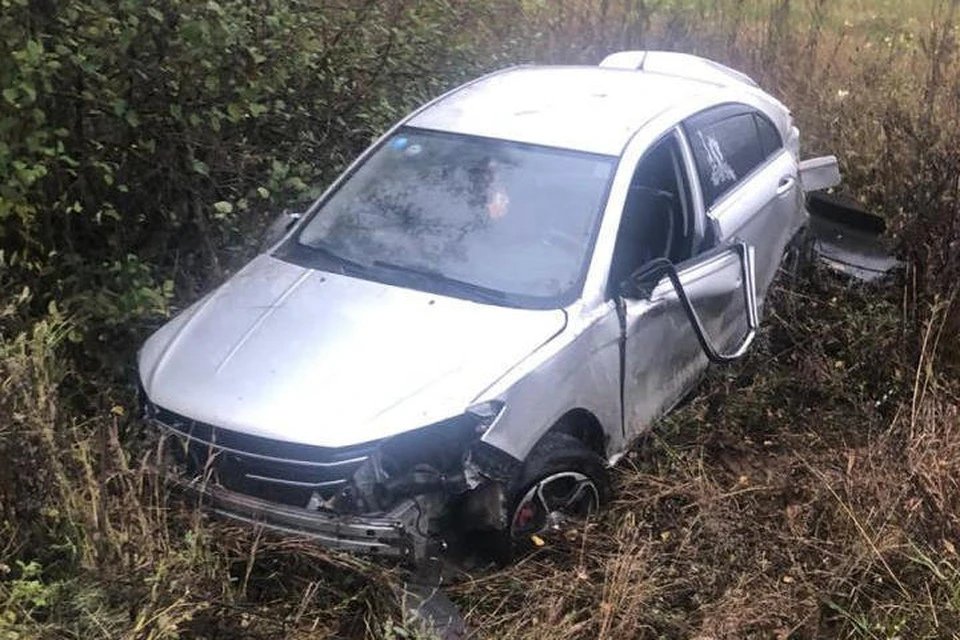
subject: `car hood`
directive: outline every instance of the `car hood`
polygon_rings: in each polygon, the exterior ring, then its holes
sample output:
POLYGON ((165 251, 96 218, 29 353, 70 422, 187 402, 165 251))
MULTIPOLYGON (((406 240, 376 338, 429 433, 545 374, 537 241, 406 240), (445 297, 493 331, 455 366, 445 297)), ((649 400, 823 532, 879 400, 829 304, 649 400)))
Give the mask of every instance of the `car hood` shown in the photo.
POLYGON ((301 267, 262 254, 219 288, 156 331, 143 346, 139 358, 139 374, 145 393, 154 404, 194 420, 258 436, 321 446, 341 446, 374 440, 460 414, 484 390, 525 357, 565 328, 566 316, 562 310, 527 310, 488 305, 301 267))

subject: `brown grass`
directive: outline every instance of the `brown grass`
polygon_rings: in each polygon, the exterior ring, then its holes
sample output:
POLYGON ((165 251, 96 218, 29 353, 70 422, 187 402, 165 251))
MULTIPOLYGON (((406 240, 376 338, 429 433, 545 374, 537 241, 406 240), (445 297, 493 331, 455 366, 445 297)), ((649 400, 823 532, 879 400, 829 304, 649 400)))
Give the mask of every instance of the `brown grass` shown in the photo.
MULTIPOLYGON (((843 282, 812 290, 781 289, 774 301, 777 316, 763 349, 734 370, 715 372, 690 404, 669 418, 619 472, 619 499, 609 513, 577 542, 546 551, 515 568, 466 584, 455 591, 484 637, 695 637, 699 638, 796 637, 949 637, 960 622, 955 555, 956 511, 953 467, 960 463, 956 399, 943 388, 917 399, 917 412, 911 411, 911 393, 892 384, 900 365, 874 336, 857 339, 875 320, 854 317, 833 301, 840 295, 896 313, 894 301, 876 302, 876 291, 849 291, 843 282), (876 364, 877 389, 856 374, 852 354, 876 364), (815 316, 818 334, 835 335, 834 346, 802 331, 815 316)), ((926 358, 918 369, 922 379, 931 361, 926 358)))

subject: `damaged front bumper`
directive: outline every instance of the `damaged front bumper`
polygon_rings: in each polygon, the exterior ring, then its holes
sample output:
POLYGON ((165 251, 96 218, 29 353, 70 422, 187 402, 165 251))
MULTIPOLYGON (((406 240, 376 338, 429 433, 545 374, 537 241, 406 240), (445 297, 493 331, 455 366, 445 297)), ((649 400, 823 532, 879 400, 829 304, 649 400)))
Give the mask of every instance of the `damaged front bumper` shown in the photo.
POLYGON ((476 427, 480 419, 475 416, 463 416, 379 441, 335 448, 313 446, 268 439, 214 427, 151 405, 144 416, 162 433, 158 454, 166 479, 213 514, 234 520, 259 525, 269 530, 306 537, 332 549, 396 558, 418 565, 445 553, 450 545, 457 547, 464 533, 505 528, 506 524, 505 486, 519 462, 479 440, 476 427))
POLYGON ((414 499, 407 499, 380 517, 346 516, 285 505, 238 493, 214 484, 186 480, 170 473, 167 479, 214 514, 228 519, 261 526, 269 530, 311 539, 330 549, 402 559, 417 563, 441 554, 447 546, 442 539, 421 534, 417 527, 417 520, 422 517, 423 507, 414 499))

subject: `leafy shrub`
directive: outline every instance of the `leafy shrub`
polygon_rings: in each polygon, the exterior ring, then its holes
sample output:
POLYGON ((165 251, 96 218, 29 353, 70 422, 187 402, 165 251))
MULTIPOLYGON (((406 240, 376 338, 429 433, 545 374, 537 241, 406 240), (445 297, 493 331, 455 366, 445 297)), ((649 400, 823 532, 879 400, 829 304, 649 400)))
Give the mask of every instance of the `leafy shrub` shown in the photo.
POLYGON ((324 184, 399 113, 445 86, 445 76, 470 72, 469 65, 454 64, 469 54, 443 35, 462 20, 457 7, 444 2, 284 2, 167 0, 163 2, 89 0, 67 3, 5 0, 0 17, 0 235, 3 239, 2 263, 12 281, 32 285, 39 310, 54 296, 82 331, 101 323, 119 324, 166 311, 174 279, 189 297, 248 255, 264 221, 273 211, 300 206, 316 197, 324 184))

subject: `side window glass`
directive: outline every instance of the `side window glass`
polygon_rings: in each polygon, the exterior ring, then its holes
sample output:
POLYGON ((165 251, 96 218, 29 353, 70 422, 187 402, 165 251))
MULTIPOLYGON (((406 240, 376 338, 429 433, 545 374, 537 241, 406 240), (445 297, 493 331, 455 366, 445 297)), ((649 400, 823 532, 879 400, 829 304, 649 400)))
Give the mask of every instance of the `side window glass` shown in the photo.
POLYGON ((680 148, 676 136, 671 134, 646 152, 634 171, 621 219, 611 267, 610 284, 617 286, 643 265, 656 258, 668 258, 676 263, 690 257, 692 237, 692 205, 680 148))
POLYGON ((736 107, 722 107, 693 117, 686 123, 685 128, 695 159, 706 208, 710 208, 721 196, 735 186, 766 158, 754 118, 753 113, 736 107))
POLYGON ((762 114, 756 113, 754 115, 762 148, 765 158, 772 155, 783 147, 783 142, 780 133, 769 119, 762 114))

